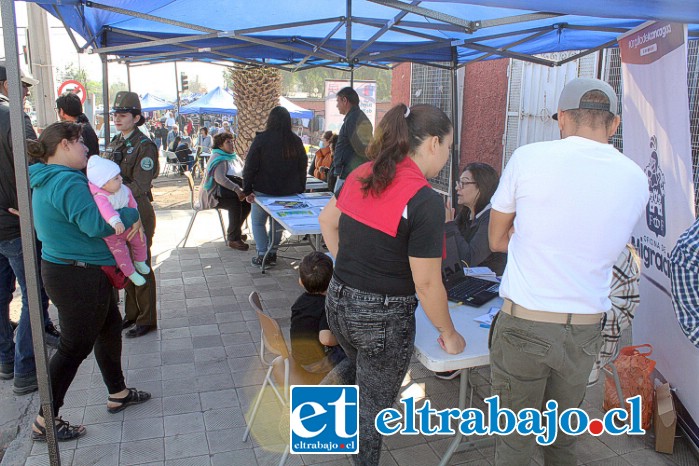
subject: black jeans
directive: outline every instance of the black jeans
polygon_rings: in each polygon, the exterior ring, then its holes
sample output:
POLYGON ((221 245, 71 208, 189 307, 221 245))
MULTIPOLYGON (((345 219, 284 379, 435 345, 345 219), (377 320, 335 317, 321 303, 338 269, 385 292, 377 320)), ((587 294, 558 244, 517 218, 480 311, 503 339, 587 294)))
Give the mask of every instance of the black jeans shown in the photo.
POLYGON ((418 302, 415 296, 391 296, 361 291, 341 284, 333 278, 328 289, 326 299, 326 312, 329 326, 348 358, 336 366, 323 383, 328 383, 328 378, 333 377, 346 384, 358 384, 361 402, 359 416, 359 454, 353 457, 355 464, 363 465, 378 465, 381 451, 382 436, 374 427, 375 416, 383 409, 391 407, 397 396, 408 368, 413 351, 415 335, 415 310, 418 302))
POLYGON ((221 186, 219 201, 217 208, 228 210, 229 221, 227 231, 227 241, 236 241, 241 239, 242 229, 243 224, 249 215, 251 210, 251 204, 244 200, 240 201, 236 193, 221 186))
POLYGON ((58 347, 49 364, 54 415, 57 416, 60 408, 64 402, 65 395, 80 365, 94 349, 95 358, 102 374, 103 380, 110 395, 126 389, 121 363, 122 342, 121 337, 121 318, 114 295, 113 289, 106 276, 98 266, 85 268, 69 265, 61 265, 42 260, 42 276, 47 293, 57 308, 61 330, 61 336, 58 347))

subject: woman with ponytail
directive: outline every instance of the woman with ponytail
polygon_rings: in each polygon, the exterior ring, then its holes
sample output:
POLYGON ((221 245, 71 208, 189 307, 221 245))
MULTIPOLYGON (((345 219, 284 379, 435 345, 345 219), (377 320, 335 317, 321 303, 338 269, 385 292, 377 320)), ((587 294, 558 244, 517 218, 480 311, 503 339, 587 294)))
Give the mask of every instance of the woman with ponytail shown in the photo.
POLYGON ((463 337, 455 330, 448 311, 447 298, 441 276, 441 261, 443 245, 445 212, 440 196, 431 189, 427 179, 436 176, 448 160, 453 138, 453 126, 444 112, 430 105, 417 105, 411 108, 399 103, 384 116, 367 151, 370 161, 360 166, 349 175, 337 200, 333 197, 319 218, 326 245, 336 259, 334 274, 327 292, 326 307, 328 323, 352 364, 340 367, 348 370, 332 375, 346 383, 359 385, 362 398, 359 427, 360 449, 356 462, 363 465, 378 465, 381 447, 381 436, 374 427, 374 419, 378 412, 391 406, 398 394, 413 352, 415 329, 414 311, 419 300, 427 316, 440 332, 439 343, 450 354, 460 353, 466 347, 463 337))
MULTIPOLYGON (((81 137, 81 125, 70 122, 58 122, 46 128, 37 141, 27 140, 28 155, 38 161, 29 167, 30 184, 33 190, 32 203, 35 226, 38 238, 42 243, 41 274, 47 293, 57 308, 61 327, 61 336, 58 347, 49 364, 53 406, 58 441, 72 440, 85 434, 85 426, 71 424, 57 417, 67 392, 82 361, 93 351, 109 394, 105 408, 111 413, 116 413, 131 405, 147 401, 150 397, 149 393, 126 387, 121 364, 121 319, 113 287, 102 266, 115 266, 115 260, 102 238, 112 235, 116 232, 102 217, 89 189, 87 179, 81 171, 87 166, 87 149, 81 137)), ((119 211, 125 228, 133 227, 130 235, 143 234, 137 209, 125 208, 119 211)), ((44 414, 41 409, 32 427, 32 438, 37 441, 47 441, 44 414)))

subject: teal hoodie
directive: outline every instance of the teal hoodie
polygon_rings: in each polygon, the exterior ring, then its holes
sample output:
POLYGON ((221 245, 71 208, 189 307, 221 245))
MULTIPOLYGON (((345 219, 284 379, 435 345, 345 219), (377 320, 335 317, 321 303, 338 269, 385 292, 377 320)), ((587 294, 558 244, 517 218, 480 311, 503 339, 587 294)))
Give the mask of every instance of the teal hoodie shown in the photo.
MULTIPOLYGON (((96 265, 115 265, 115 261, 106 244, 102 238, 115 234, 114 230, 102 217, 88 188, 87 178, 82 172, 62 165, 51 165, 36 163, 29 167, 30 186, 33 190, 32 203, 35 229, 42 244, 42 259, 59 264, 65 263, 62 259, 81 261, 96 265)), ((136 209, 127 209, 120 210, 125 228, 129 228, 139 217, 136 209)))

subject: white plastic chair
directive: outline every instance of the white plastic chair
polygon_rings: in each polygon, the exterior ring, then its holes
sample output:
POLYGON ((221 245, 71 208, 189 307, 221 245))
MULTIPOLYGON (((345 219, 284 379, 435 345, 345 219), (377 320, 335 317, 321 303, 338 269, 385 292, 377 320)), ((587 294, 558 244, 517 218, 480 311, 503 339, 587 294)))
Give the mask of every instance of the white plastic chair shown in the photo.
MULTIPOLYGON (((196 199, 195 192, 195 184, 192 176, 189 171, 185 171, 184 174, 187 179, 190 191, 190 203, 193 210, 192 216, 191 218, 184 237, 178 244, 178 246, 186 247, 186 242, 191 231, 195 220, 198 214, 202 210, 200 204, 194 200, 196 199)), ((226 240, 226 231, 222 214, 220 209, 216 208, 217 213, 220 221, 223 239, 226 240)))

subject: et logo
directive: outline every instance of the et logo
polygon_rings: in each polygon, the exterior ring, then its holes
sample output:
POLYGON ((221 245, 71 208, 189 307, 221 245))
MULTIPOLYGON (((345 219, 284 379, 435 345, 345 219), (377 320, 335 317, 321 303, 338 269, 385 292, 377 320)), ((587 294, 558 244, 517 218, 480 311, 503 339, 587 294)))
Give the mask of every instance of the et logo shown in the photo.
POLYGON ((349 385, 341 386, 292 386, 290 400, 290 453, 317 454, 358 454, 359 422, 359 406, 358 387, 349 385))

